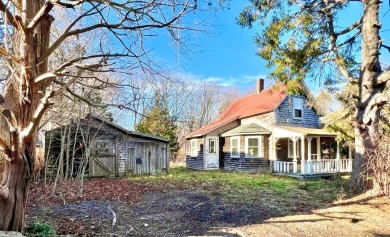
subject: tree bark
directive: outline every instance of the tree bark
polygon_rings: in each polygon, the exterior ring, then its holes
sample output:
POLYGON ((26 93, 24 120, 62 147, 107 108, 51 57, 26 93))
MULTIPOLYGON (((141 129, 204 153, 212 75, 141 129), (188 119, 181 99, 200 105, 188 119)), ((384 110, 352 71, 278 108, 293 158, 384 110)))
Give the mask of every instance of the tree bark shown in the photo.
POLYGON ((27 195, 29 186, 29 182, 33 174, 35 157, 35 149, 37 138, 36 128, 39 124, 40 118, 47 106, 43 100, 47 85, 35 82, 35 78, 41 74, 47 72, 48 60, 40 61, 39 58, 48 46, 49 42, 49 35, 52 18, 50 15, 45 16, 35 27, 29 28, 27 27, 42 6, 42 3, 38 1, 24 1, 16 11, 18 26, 15 30, 13 40, 14 51, 20 60, 14 73, 13 78, 8 80, 4 94, 3 114, 2 119, 7 121, 9 131, 2 131, 2 133, 11 133, 10 137, 6 140, 8 152, 6 160, 8 170, 2 170, 9 173, 7 182, 2 182, 3 188, 8 189, 7 195, 0 195, 0 229, 8 231, 10 230, 23 232, 25 224, 25 218, 27 195))
POLYGON ((383 106, 381 97, 386 85, 377 82, 377 78, 383 73, 379 61, 379 52, 380 38, 379 34, 380 24, 378 15, 380 2, 375 0, 363 0, 364 10, 362 29, 362 61, 360 71, 359 90, 358 94, 360 99, 356 103, 355 139, 356 153, 354 162, 354 166, 350 184, 351 188, 356 191, 363 191, 372 188, 372 183, 367 182, 367 151, 375 148, 375 140, 378 133, 378 124, 380 117, 380 107, 383 106))
POLYGON ((10 164, 10 173, 15 175, 10 176, 9 183, 9 193, 8 198, 4 199, 0 199, 0 225, 2 230, 11 230, 22 231, 24 227, 25 214, 27 195, 28 188, 29 174, 26 174, 26 169, 25 169, 23 160, 19 160, 10 164))

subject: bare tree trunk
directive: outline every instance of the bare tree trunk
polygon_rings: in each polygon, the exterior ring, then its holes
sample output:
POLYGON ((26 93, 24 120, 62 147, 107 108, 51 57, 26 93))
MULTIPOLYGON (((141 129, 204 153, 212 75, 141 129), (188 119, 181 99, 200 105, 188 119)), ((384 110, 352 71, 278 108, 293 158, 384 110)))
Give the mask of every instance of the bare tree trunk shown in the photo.
POLYGON ((16 230, 22 230, 24 226, 24 219, 26 203, 29 177, 29 174, 26 174, 26 170, 24 166, 24 162, 20 160, 11 164, 10 170, 11 174, 24 174, 22 175, 14 175, 10 177, 9 182, 9 196, 5 199, 0 199, 0 225, 2 228, 2 230, 7 230, 11 229, 16 230))
POLYGON ((379 32, 380 26, 378 14, 379 12, 379 3, 369 0, 363 1, 364 7, 364 12, 362 30, 362 60, 359 84, 358 100, 356 106, 357 110, 355 126, 355 138, 356 152, 353 171, 350 184, 351 188, 357 191, 362 191, 372 188, 372 184, 365 182, 368 174, 366 169, 367 165, 367 151, 374 148, 375 137, 378 133, 378 125, 380 117, 380 109, 383 105, 385 100, 382 94, 385 87, 385 83, 381 83, 378 79, 382 71, 379 61, 379 46, 380 42, 379 32))

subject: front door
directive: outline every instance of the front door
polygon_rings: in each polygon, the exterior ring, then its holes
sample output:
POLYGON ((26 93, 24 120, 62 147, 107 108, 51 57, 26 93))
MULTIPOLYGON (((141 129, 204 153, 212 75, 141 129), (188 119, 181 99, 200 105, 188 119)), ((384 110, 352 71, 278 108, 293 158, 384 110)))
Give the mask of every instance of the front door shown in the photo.
POLYGON ((218 169, 219 167, 219 138, 216 136, 207 136, 206 139, 206 143, 205 158, 206 156, 205 163, 205 169, 207 170, 211 170, 218 169))

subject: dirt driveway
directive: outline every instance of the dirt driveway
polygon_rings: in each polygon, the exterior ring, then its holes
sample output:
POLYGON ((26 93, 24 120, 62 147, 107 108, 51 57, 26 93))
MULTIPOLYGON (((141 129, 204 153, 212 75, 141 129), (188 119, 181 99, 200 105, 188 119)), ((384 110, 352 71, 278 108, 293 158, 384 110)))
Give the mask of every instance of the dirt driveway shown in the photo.
POLYGON ((318 196, 310 196, 310 192, 300 190, 288 199, 282 199, 274 194, 261 189, 250 192, 235 189, 248 197, 240 199, 241 195, 230 196, 218 186, 176 184, 167 186, 142 184, 124 179, 100 179, 98 180, 86 180, 84 195, 80 196, 67 194, 66 198, 54 198, 44 194, 50 191, 42 188, 41 184, 33 184, 29 195, 27 224, 31 226, 36 221, 47 223, 54 226, 58 234, 77 236, 230 236, 384 236, 390 236, 390 200, 385 198, 372 200, 359 197, 337 203, 325 203, 319 204, 309 200, 318 196))
POLYGON ((314 210, 310 214, 298 215, 294 215, 267 219, 262 224, 253 224, 242 226, 235 228, 226 228, 218 229, 215 233, 229 233, 238 236, 272 236, 276 237, 293 236, 319 236, 329 237, 372 236, 390 236, 390 226, 389 222, 390 214, 390 200, 387 198, 379 198, 371 200, 366 200, 360 197, 353 200, 349 200, 338 203, 329 208, 314 210))

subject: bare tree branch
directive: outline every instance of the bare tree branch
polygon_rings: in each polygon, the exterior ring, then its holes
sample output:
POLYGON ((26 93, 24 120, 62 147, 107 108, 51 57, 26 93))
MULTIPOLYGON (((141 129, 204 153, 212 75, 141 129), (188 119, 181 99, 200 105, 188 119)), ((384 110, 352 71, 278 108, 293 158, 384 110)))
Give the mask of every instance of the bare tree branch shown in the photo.
POLYGON ((334 30, 334 26, 333 24, 334 20, 333 17, 333 13, 328 13, 327 15, 329 32, 331 45, 331 50, 333 53, 335 57, 336 64, 340 72, 350 83, 354 84, 358 83, 358 79, 352 77, 349 72, 348 72, 344 66, 344 59, 339 56, 338 48, 337 43, 337 36, 334 30))
POLYGON ((30 22, 28 26, 26 27, 30 30, 33 30, 42 20, 43 18, 47 16, 52 9, 53 7, 53 5, 51 1, 47 1, 40 10, 30 22))
POLYGON ((6 14, 5 15, 5 16, 10 23, 13 27, 17 28, 18 26, 16 22, 15 18, 5 5, 3 1, 0 1, 0 11, 6 14))
POLYGON ((351 25, 347 28, 339 32, 335 33, 335 34, 337 37, 348 33, 355 29, 359 27, 361 27, 361 26, 363 22, 362 18, 360 19, 353 24, 351 25))

